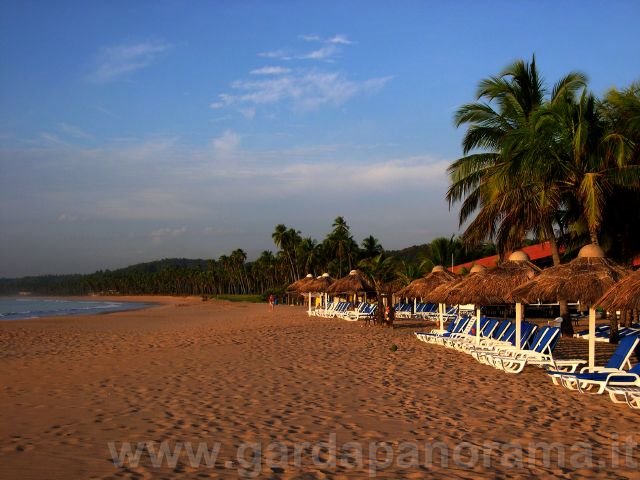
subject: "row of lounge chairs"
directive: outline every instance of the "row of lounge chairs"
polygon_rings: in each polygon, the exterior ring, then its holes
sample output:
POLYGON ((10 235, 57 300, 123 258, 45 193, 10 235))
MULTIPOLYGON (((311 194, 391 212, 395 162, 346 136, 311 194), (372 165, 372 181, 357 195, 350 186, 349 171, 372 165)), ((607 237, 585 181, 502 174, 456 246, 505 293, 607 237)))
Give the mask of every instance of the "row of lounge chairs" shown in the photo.
POLYGON ((377 308, 377 304, 371 304, 363 301, 354 308, 354 304, 350 302, 336 302, 334 303, 330 303, 324 308, 318 308, 310 312, 311 315, 327 318, 333 318, 335 317, 353 321, 374 317, 373 316, 377 308))
POLYGON ((434 331, 427 333, 416 333, 417 338, 428 343, 434 343, 466 353, 472 356, 478 361, 509 373, 520 373, 527 364, 542 366, 556 366, 552 352, 560 336, 560 331, 558 327, 545 326, 541 328, 528 322, 522 322, 520 344, 516 346, 516 327, 514 323, 508 320, 500 320, 482 317, 480 323, 480 335, 478 340, 475 332, 476 320, 474 316, 464 316, 450 323, 446 331, 434 331))
MULTIPOLYGON (((416 305, 414 309, 412 304, 404 303, 397 303, 394 307, 396 318, 411 318, 435 320, 439 319, 439 309, 437 304, 431 303, 420 303, 416 305)), ((458 313, 458 306, 450 306, 445 309, 444 316, 445 319, 453 319, 457 317, 458 313)))
POLYGON ((318 308, 311 310, 310 314, 313 316, 317 316, 327 318, 332 318, 344 313, 354 306, 349 302, 329 302, 325 308, 318 308))
MULTIPOLYGON (((596 341, 608 342, 610 337, 611 326, 607 324, 597 326, 595 336, 596 341)), ((640 335, 640 324, 634 324, 630 327, 624 327, 620 328, 618 333, 620 339, 629 336, 636 336, 640 335)), ((584 330, 577 333, 573 336, 580 338, 589 339, 589 330, 584 330)))
POLYGON ((515 346, 515 326, 511 321, 482 318, 480 324, 480 340, 477 339, 474 330, 477 320, 473 317, 461 317, 450 323, 445 331, 436 330, 426 333, 417 332, 416 337, 424 342, 446 346, 470 354, 478 361, 509 373, 520 373, 527 364, 549 369, 547 371, 554 384, 585 393, 603 394, 606 390, 614 403, 626 403, 634 409, 640 409, 640 363, 632 367, 630 361, 633 353, 640 348, 640 335, 627 335, 623 337, 608 363, 603 367, 599 367, 589 370, 585 359, 554 359, 553 351, 560 337, 559 327, 549 326, 538 327, 528 322, 521 323, 521 345, 515 346))

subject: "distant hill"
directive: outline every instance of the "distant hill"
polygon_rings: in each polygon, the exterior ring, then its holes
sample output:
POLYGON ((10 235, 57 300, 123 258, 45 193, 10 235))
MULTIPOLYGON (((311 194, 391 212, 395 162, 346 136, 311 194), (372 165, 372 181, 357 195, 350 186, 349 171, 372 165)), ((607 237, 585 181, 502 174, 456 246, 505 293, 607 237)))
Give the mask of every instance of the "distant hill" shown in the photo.
POLYGON ((390 256, 407 263, 420 263, 424 258, 429 256, 431 251, 429 244, 423 244, 419 245, 415 245, 398 250, 386 250, 385 253, 390 256))
POLYGON ((131 265, 120 269, 112 270, 111 273, 122 274, 126 274, 155 273, 170 269, 180 268, 195 269, 199 268, 204 270, 207 266, 207 260, 199 259, 175 258, 168 258, 166 259, 158 260, 131 265))

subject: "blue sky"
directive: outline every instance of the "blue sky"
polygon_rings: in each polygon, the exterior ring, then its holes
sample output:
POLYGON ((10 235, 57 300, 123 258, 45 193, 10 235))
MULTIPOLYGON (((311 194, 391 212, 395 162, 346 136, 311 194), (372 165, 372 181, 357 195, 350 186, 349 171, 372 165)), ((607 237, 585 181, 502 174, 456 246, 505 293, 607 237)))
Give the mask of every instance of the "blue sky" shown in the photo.
POLYGON ((265 249, 275 249, 270 238, 275 225, 281 222, 321 241, 336 216, 345 216, 357 240, 373 233, 386 248, 400 248, 458 232, 456 213, 445 203, 446 166, 460 155, 461 131, 454 128, 452 118, 457 106, 472 100, 478 80, 497 73, 514 59, 535 57, 549 85, 571 70, 583 71, 590 79, 590 88, 598 94, 640 79, 639 1, 436 2, 161 1, 95 1, 0 1, 0 276, 91 271, 171 256, 214 258, 239 246, 252 258, 265 249))

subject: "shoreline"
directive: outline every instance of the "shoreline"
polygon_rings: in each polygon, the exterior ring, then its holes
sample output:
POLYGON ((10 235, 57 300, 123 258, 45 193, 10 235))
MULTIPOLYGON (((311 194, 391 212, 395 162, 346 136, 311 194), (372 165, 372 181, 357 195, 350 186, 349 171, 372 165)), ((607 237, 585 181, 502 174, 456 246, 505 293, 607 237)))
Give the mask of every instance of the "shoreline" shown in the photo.
POLYGON ((57 314, 52 312, 41 316, 28 316, 22 317, 17 315, 27 315, 33 312, 16 313, 17 318, 9 317, 0 319, 1 322, 27 321, 53 319, 57 319, 69 317, 88 317, 108 315, 146 309, 166 303, 166 300, 151 300, 150 296, 126 296, 119 297, 111 296, 107 297, 85 296, 16 296, 1 296, 0 300, 22 300, 26 302, 31 300, 36 301, 89 302, 107 304, 119 304, 111 310, 106 309, 102 310, 97 307, 94 311, 85 311, 81 310, 71 311, 62 310, 57 314))
POLYGON ((12 318, 0 319, 0 322, 18 322, 54 319, 59 320, 65 318, 89 317, 108 316, 142 310, 147 310, 167 305, 175 305, 179 299, 182 303, 187 302, 202 301, 200 297, 187 296, 183 297, 175 297, 168 295, 116 295, 94 296, 62 295, 37 295, 21 296, 17 295, 15 296, 1 296, 0 300, 4 299, 29 300, 56 300, 82 302, 97 302, 127 304, 136 304, 128 308, 120 308, 112 310, 102 311, 98 310, 90 313, 80 311, 65 313, 59 315, 53 314, 34 317, 20 318, 12 318))

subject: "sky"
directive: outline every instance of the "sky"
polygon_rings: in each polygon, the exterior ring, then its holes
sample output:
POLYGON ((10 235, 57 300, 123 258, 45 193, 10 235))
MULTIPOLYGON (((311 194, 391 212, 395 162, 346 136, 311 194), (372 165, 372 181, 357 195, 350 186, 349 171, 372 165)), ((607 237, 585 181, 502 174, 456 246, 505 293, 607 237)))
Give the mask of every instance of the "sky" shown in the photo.
POLYGON ((572 70, 588 74, 590 89, 600 96, 612 87, 623 88, 640 78, 640 2, 636 1, 315 1, 57 1, 0 0, 0 277, 58 273, 85 273, 168 257, 215 258, 241 247, 251 260, 264 250, 276 250, 270 235, 279 222, 322 241, 336 216, 345 217, 357 242, 372 234, 388 249, 396 249, 459 233, 456 207, 446 203, 447 166, 462 155, 460 141, 465 130, 454 128, 453 115, 460 105, 473 101, 477 83, 518 59, 530 59, 533 54, 548 86, 572 70))

